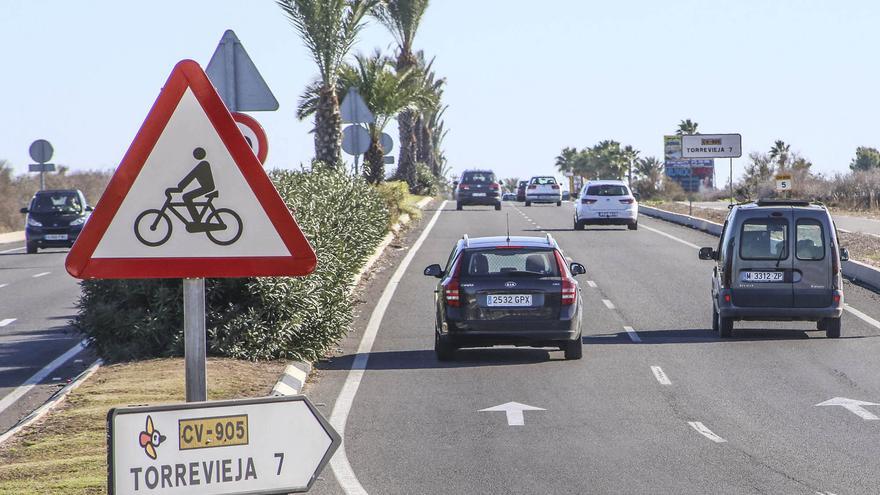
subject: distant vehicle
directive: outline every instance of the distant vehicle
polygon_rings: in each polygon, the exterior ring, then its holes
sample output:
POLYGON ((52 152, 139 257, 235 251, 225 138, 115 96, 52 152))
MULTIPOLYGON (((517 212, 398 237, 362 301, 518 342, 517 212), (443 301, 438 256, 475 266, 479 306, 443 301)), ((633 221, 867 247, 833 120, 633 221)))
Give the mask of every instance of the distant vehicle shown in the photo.
POLYGON ((26 251, 29 254, 37 253, 39 248, 62 247, 71 247, 79 235, 93 208, 87 205, 86 199, 82 192, 74 189, 68 190, 43 190, 36 193, 30 202, 29 207, 20 209, 22 214, 27 214, 25 223, 26 251))
POLYGON ((515 201, 516 197, 515 193, 505 192, 503 195, 502 200, 505 201, 515 201))
POLYGON ((463 206, 474 205, 487 205, 494 206, 496 210, 501 210, 501 188, 494 173, 490 170, 470 170, 463 173, 460 179, 457 192, 457 198, 456 210, 462 210, 463 206))
POLYGON ((638 201, 625 182, 618 180, 587 181, 582 190, 579 200, 576 204, 574 216, 574 230, 583 230, 586 225, 625 225, 631 230, 638 230, 638 201))
POLYGON ((508 345, 540 347, 556 347, 564 351, 566 360, 582 358, 581 319, 583 303, 579 286, 574 276, 585 273, 585 267, 578 263, 566 264, 566 257, 550 234, 545 237, 489 237, 469 239, 466 235, 454 245, 445 267, 436 264, 426 267, 423 274, 441 279, 435 292, 436 317, 435 326, 435 352, 439 360, 451 360, 457 348, 508 345))
POLYGON ((561 189, 555 178, 550 176, 536 176, 531 178, 526 189, 525 200, 525 206, 531 206, 532 203, 556 203, 557 206, 561 206, 562 202, 561 189))
POLYGON ((564 201, 570 200, 570 192, 567 190, 563 189, 561 193, 562 199, 564 201))
POLYGON ((517 188, 516 195, 516 201, 523 202, 525 201, 526 188, 528 184, 528 181, 520 181, 517 188))
POLYGON ((844 306, 841 263, 849 258, 848 250, 840 247, 835 226, 825 206, 797 200, 760 200, 755 203, 733 206, 725 224, 717 248, 705 247, 699 250, 699 259, 716 261, 717 265, 712 276, 713 329, 723 338, 731 337, 735 320, 816 321, 818 330, 825 330, 827 338, 839 338, 841 331, 841 317, 844 306))

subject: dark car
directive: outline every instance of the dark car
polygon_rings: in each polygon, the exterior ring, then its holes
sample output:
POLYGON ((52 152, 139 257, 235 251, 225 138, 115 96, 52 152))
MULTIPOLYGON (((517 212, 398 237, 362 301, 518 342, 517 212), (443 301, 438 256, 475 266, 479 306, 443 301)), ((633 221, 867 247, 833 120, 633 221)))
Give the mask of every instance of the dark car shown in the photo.
POLYGON ((539 347, 556 347, 564 351, 566 359, 580 359, 582 355, 581 328, 582 299, 579 286, 573 277, 586 272, 584 266, 578 263, 566 264, 564 255, 550 234, 545 237, 490 237, 469 239, 466 235, 457 242, 444 268, 437 264, 426 267, 423 274, 441 279, 435 291, 435 352, 439 360, 450 360, 457 348, 508 345, 539 347))
POLYGON ((839 338, 844 301, 841 262, 848 260, 848 251, 840 246, 837 233, 830 214, 823 205, 794 200, 760 200, 755 203, 733 206, 725 224, 717 248, 705 247, 699 251, 699 258, 717 262, 712 277, 713 328, 723 338, 731 337, 734 322, 739 320, 812 321, 831 338, 839 338))
POLYGON ((62 247, 71 247, 79 235, 93 208, 87 205, 86 199, 82 192, 74 189, 68 190, 48 190, 38 191, 32 199, 28 208, 22 208, 21 212, 27 214, 25 232, 27 253, 32 254, 37 252, 39 248, 62 247))
POLYGON ((461 211, 464 205, 485 205, 494 206, 496 210, 501 210, 501 188, 494 173, 490 170, 472 170, 463 172, 458 186, 456 200, 457 198, 456 209, 461 211))
POLYGON ((516 201, 523 202, 525 201, 525 197, 527 185, 528 185, 528 181, 520 181, 517 188, 516 195, 516 201))

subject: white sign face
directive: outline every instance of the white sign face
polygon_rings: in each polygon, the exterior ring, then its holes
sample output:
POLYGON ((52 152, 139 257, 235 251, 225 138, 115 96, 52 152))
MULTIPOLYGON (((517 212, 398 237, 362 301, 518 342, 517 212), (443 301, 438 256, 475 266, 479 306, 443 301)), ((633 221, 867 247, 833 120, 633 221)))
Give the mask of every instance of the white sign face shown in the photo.
POLYGON ((736 158, 742 156, 741 134, 716 134, 712 135, 704 134, 698 134, 696 135, 685 135, 681 136, 682 144, 681 153, 683 158, 736 158))
POLYGON ((289 251, 192 91, 187 89, 94 252, 91 258, 183 258, 291 256, 289 251))
POLYGON ((303 396, 291 396, 246 400, 113 409, 109 417, 110 485, 112 495, 133 494, 184 494, 217 495, 300 492, 308 489, 340 443, 338 435, 303 396))
POLYGON ((776 190, 781 192, 791 190, 793 187, 791 175, 778 175, 775 177, 776 181, 776 190))

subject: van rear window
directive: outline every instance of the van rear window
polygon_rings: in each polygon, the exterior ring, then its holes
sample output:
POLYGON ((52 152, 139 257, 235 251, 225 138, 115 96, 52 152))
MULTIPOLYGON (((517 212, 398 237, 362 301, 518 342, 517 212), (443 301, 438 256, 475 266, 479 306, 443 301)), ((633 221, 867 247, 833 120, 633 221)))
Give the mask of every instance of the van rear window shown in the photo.
POLYGON ((812 219, 797 220, 796 233, 796 257, 800 260, 822 260, 825 255, 823 230, 820 222, 812 219))
POLYGON ((747 260, 783 260, 788 258, 787 246, 788 232, 788 221, 784 219, 772 218, 757 218, 746 220, 743 224, 740 239, 740 258, 747 260))
POLYGON ((619 185, 597 185, 588 187, 585 195, 590 196, 628 196, 629 192, 625 186, 619 185))

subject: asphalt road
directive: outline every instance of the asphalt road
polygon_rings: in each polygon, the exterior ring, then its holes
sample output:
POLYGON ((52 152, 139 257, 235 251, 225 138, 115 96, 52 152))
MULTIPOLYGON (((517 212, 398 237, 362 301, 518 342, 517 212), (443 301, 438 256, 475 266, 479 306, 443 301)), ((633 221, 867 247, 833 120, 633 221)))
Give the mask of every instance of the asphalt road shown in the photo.
MULTIPOLYGON (((838 228, 849 231, 866 233, 880 238, 880 220, 876 220, 871 218, 832 214, 838 228)), ((692 206, 703 208, 722 210, 727 210, 728 203, 716 201, 714 202, 694 202, 692 206)), ((689 204, 686 202, 680 202, 683 204, 689 204)))
POLYGON ((0 433, 4 432, 39 406, 60 388, 94 362, 95 358, 91 351, 84 351, 78 344, 83 338, 67 324, 76 311, 74 306, 79 294, 78 282, 68 275, 63 267, 67 249, 42 250, 34 255, 24 254, 23 243, 0 244, 0 433))
MULTIPOLYGON (((880 485, 880 420, 866 419, 840 406, 816 406, 837 396, 880 404, 880 324, 845 312, 842 339, 830 340, 808 323, 737 323, 732 340, 721 341, 710 329, 709 262, 698 261, 695 246, 714 245, 712 236, 642 216, 638 232, 616 227, 572 231, 571 205, 529 207, 507 202, 501 213, 477 206, 458 212, 449 202, 419 249, 412 255, 412 243, 434 214, 431 210, 359 296, 363 303, 354 333, 342 343, 342 356, 320 365, 317 379, 305 391, 344 432, 344 448, 314 487, 313 493, 427 494, 740 493, 816 494, 877 493, 880 485), (569 257, 586 265, 588 274, 578 277, 585 302, 584 359, 565 362, 561 351, 505 348, 461 350, 453 363, 438 363, 432 351, 434 279, 422 276, 424 266, 445 261, 455 241, 464 233, 475 236, 504 234, 508 214, 512 234, 553 234, 569 257), (523 426, 509 426, 504 412, 480 412, 512 401, 542 409, 523 412, 523 426), (370 346, 369 320, 386 285, 394 292, 370 346), (350 372, 359 344, 368 357, 364 370, 350 372), (391 276, 406 254, 413 262, 396 278, 391 276)), ((847 282, 846 301, 869 319, 880 320, 880 296, 847 282)), ((864 405, 865 417, 880 416, 880 405, 864 405)))

